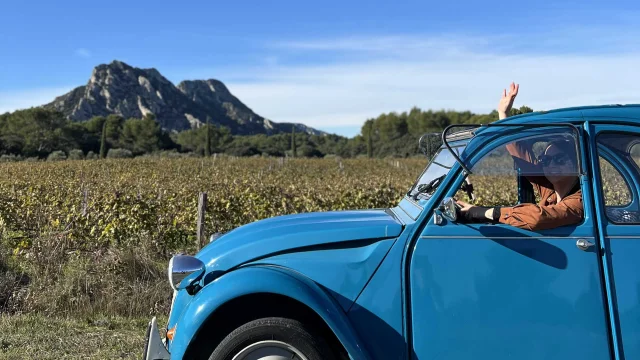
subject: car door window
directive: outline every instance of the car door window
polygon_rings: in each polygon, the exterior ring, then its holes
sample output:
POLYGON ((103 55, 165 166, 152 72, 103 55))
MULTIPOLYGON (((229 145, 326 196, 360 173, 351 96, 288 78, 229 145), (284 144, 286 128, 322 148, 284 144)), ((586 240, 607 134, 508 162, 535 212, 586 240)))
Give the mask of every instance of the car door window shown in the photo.
MULTIPOLYGON (((472 174, 467 177, 468 183, 473 185, 476 205, 489 206, 508 206, 517 203, 518 194, 517 179, 517 171, 514 167, 514 161, 504 146, 500 146, 494 149, 476 164, 471 170, 472 174)), ((464 190, 458 190, 457 198, 467 201, 473 201, 464 190)))
POLYGON ((640 177, 640 136, 633 134, 605 133, 600 133, 597 138, 600 170, 600 177, 602 185, 602 191, 605 207, 605 213, 609 221, 618 224, 636 224, 640 223, 640 209, 636 198, 634 202, 633 195, 628 182, 617 167, 623 167, 631 171, 630 176, 640 177), (615 163, 620 164, 614 166, 613 163, 603 158, 604 157, 615 159, 615 163))
POLYGON ((631 195, 629 187, 621 173, 608 161, 600 156, 599 161, 605 205, 608 208, 629 206, 631 202, 631 195))
POLYGON ((470 198, 462 189, 456 194, 457 198, 472 202, 474 205, 491 207, 498 206, 515 206, 522 200, 521 193, 527 185, 531 192, 530 202, 538 203, 540 199, 540 186, 549 188, 551 185, 539 160, 545 158, 546 153, 552 143, 562 142, 564 148, 573 150, 565 154, 564 158, 552 158, 552 164, 556 161, 573 165, 558 167, 555 171, 562 171, 552 176, 569 176, 578 178, 576 139, 573 132, 567 130, 549 134, 532 136, 499 146, 493 149, 473 166, 467 179, 473 186, 475 200, 470 198))

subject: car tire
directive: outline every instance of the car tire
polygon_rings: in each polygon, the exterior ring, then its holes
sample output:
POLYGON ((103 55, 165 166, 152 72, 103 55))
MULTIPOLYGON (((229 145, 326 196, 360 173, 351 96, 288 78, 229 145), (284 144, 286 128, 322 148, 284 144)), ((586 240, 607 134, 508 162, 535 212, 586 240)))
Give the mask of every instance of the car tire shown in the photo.
POLYGON ((258 360, 262 358, 277 359, 279 355, 284 359, 309 360, 331 360, 335 358, 325 339, 314 331, 308 326, 296 320, 277 317, 272 317, 254 320, 241 326, 225 337, 210 356, 208 360, 258 360))

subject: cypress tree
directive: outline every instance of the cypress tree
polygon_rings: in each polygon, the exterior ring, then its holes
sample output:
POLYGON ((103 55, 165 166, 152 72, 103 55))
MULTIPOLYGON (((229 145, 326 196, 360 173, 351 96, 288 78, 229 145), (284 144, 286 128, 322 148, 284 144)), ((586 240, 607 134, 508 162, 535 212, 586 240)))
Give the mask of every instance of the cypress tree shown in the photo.
POLYGON ((210 121, 210 117, 207 116, 206 128, 205 143, 205 156, 210 158, 211 154, 211 146, 210 121))
POLYGON ((106 142, 107 138, 106 130, 107 126, 107 121, 105 120, 103 124, 101 136, 100 153, 100 158, 102 159, 106 158, 107 152, 107 146, 106 142))
POLYGON ((373 152, 372 133, 372 123, 370 123, 367 127, 367 152, 368 158, 372 158, 373 156, 373 152))
POLYGON ((297 148, 295 138, 295 126, 292 126, 292 134, 291 143, 292 155, 293 157, 297 157, 297 148))

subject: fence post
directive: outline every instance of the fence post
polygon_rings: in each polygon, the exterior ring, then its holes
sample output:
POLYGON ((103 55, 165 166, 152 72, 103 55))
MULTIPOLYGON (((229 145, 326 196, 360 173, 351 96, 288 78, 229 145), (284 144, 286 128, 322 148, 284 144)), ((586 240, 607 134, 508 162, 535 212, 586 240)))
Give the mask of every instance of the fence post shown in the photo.
POLYGON ((206 244, 205 221, 205 216, 207 201, 207 192, 203 192, 199 194, 198 204, 197 227, 197 248, 200 249, 206 244))
POLYGON ((85 217, 86 217, 87 213, 88 201, 88 193, 87 189, 84 189, 83 192, 82 212, 82 216, 85 217))

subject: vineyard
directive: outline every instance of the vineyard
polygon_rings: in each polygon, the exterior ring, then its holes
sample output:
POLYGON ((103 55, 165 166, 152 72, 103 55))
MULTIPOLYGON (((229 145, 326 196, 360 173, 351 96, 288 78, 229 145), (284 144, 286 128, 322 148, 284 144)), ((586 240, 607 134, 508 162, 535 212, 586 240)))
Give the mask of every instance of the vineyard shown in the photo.
POLYGON ((224 232, 256 220, 289 213, 393 206, 409 188, 426 164, 426 159, 372 160, 253 158, 145 159, 2 164, 0 175, 0 263, 4 268, 0 300, 3 310, 77 315, 103 313, 124 316, 146 316, 153 313, 166 313, 170 294, 165 273, 167 259, 176 252, 193 253, 196 249, 196 225, 198 194, 203 192, 208 194, 205 222, 206 233, 224 232))
MULTIPOLYGON (((217 157, 176 159, 139 158, 124 160, 0 163, 0 312, 15 314, 38 314, 91 319, 111 316, 128 319, 143 319, 155 314, 167 314, 171 294, 166 279, 166 264, 171 255, 178 252, 192 253, 197 250, 196 227, 198 196, 202 191, 208 194, 205 222, 206 233, 224 232, 253 221, 283 214, 318 211, 375 208, 395 206, 422 171, 427 162, 424 158, 402 159, 306 159, 217 157)), ((506 177, 475 175, 473 179, 476 194, 481 203, 507 205, 516 202, 515 180, 506 177)), ((613 197, 625 197, 621 179, 612 179, 604 190, 613 197)))
POLYGON ((47 235, 54 236, 71 250, 92 250, 113 247, 124 249, 139 246, 142 239, 152 240, 149 246, 157 253, 166 254, 172 251, 187 250, 195 238, 195 222, 197 199, 200 192, 208 192, 207 229, 211 232, 224 232, 243 224, 268 217, 290 213, 388 206, 397 202, 426 164, 424 159, 396 161, 340 160, 309 160, 212 158, 207 160, 200 159, 160 160, 70 161, 58 163, 20 164, 3 164, 0 176, 0 231, 17 255, 32 247, 34 239, 47 235))

